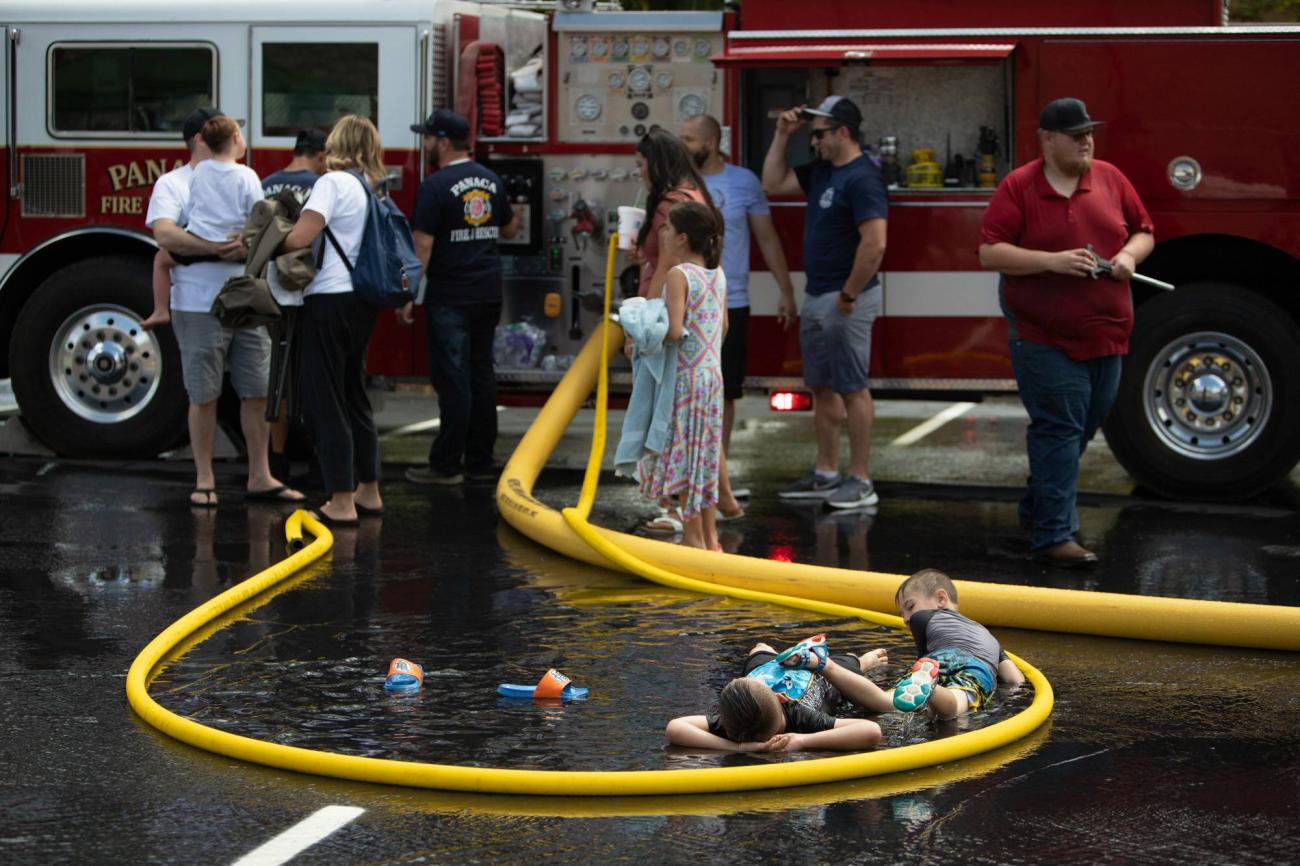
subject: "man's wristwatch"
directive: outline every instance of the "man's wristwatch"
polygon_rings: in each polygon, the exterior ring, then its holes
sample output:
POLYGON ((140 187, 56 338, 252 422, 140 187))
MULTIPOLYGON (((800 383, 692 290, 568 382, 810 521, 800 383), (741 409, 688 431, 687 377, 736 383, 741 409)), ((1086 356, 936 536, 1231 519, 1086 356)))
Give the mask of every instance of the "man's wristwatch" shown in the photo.
POLYGON ((844 302, 848 304, 852 304, 856 301, 856 296, 851 295, 841 290, 839 294, 840 299, 844 302))

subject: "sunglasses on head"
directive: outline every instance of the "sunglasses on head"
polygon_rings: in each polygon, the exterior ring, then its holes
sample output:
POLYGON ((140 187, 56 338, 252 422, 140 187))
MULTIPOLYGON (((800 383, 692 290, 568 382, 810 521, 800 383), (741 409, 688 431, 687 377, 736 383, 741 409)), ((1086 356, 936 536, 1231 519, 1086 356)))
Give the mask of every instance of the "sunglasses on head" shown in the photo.
POLYGON ((811 139, 818 142, 823 136, 836 130, 843 127, 839 124, 811 130, 811 139))

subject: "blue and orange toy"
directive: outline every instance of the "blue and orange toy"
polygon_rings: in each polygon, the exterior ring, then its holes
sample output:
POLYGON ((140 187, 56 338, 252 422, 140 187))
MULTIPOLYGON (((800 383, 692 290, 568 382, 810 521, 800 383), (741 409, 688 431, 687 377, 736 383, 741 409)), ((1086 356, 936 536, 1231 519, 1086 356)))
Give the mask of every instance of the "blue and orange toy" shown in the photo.
POLYGON ((511 684, 500 684, 497 689, 497 693, 500 697, 519 699, 543 699, 565 701, 587 698, 589 689, 572 685, 571 679, 554 669, 549 669, 535 686, 511 684))
POLYGON ((384 685, 385 690, 392 692, 412 692, 417 691, 422 687, 423 675, 422 665, 407 660, 399 657, 393 659, 390 664, 384 685))

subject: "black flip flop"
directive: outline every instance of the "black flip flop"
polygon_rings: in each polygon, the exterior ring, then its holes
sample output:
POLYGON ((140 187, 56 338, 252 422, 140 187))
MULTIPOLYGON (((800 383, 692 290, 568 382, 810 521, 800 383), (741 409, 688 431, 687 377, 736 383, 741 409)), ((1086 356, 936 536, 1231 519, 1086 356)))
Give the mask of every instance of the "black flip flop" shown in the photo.
POLYGON ((355 502, 354 506, 360 517, 373 517, 382 516, 384 512, 383 507, 371 508, 355 502))
POLYGON ((354 518, 350 520, 331 518, 319 508, 309 510, 309 514, 319 522, 326 526, 333 527, 354 527, 359 525, 359 519, 354 518))
POLYGON ((194 508, 215 508, 220 504, 214 498, 217 491, 213 488, 195 488, 191 493, 190 506, 194 508), (195 502, 192 498, 194 494, 203 494, 205 502, 195 502))
POLYGON ((278 486, 259 491, 246 491, 245 496, 246 500, 273 501, 287 503, 299 503, 303 500, 286 497, 283 494, 292 490, 289 486, 282 484, 278 486))

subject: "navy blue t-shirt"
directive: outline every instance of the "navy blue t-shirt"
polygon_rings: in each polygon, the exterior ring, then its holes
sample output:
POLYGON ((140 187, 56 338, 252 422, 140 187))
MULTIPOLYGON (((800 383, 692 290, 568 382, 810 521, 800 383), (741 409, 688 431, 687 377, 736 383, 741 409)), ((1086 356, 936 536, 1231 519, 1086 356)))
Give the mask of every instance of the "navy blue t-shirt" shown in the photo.
POLYGON ((512 213, 504 184, 496 173, 471 159, 445 167, 424 179, 418 191, 412 228, 431 235, 434 240, 428 269, 429 281, 425 301, 453 305, 502 302, 502 271, 498 245, 499 227, 509 223, 512 213))
MULTIPOLYGON (((860 237, 858 226, 864 221, 877 218, 886 219, 888 208, 887 191, 881 172, 872 161, 864 155, 836 168, 823 159, 797 167, 794 174, 808 198, 804 230, 804 267, 807 279, 805 294, 818 295, 841 291, 851 272, 860 237)), ((879 285, 879 277, 874 275, 866 289, 879 285)))
POLYGON ((305 203, 318 177, 316 173, 310 170, 288 171, 280 170, 262 179, 262 185, 264 193, 267 198, 273 198, 286 189, 290 190, 300 204, 305 203))

